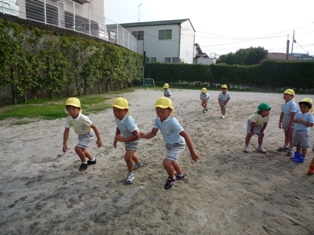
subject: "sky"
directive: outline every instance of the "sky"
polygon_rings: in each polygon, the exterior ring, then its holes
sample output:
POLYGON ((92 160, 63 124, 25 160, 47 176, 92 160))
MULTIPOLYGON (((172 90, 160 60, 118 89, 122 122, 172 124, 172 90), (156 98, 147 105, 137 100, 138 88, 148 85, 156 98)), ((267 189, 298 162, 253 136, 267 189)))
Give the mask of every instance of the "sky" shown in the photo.
POLYGON ((105 17, 116 23, 142 22, 151 21, 182 19, 189 18, 196 32, 195 37, 195 43, 198 43, 203 51, 212 57, 230 53, 234 53, 240 49, 244 49, 252 47, 262 47, 270 52, 286 52, 287 44, 287 40, 290 39, 289 50, 290 54, 292 50, 293 33, 295 33, 295 43, 293 43, 293 53, 307 53, 314 56, 314 0, 265 0, 261 1, 253 0, 218 0, 214 1, 210 0, 160 0, 156 1, 150 0, 104 0, 104 7, 105 17))

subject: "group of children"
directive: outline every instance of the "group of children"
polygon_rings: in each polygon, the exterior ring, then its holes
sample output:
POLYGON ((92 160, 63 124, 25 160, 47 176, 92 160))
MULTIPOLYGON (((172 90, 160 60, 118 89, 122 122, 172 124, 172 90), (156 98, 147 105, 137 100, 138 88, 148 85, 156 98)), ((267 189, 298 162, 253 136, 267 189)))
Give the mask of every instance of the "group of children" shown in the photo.
MULTIPOLYGON (((199 155, 195 152, 193 144, 189 135, 183 128, 174 116, 174 108, 171 100, 164 96, 157 99, 155 106, 157 116, 154 122, 152 130, 147 133, 140 132, 136 123, 129 113, 128 101, 122 97, 115 99, 112 105, 117 126, 113 144, 115 149, 118 141, 124 143, 126 152, 124 157, 128 170, 128 174, 126 180, 126 184, 132 184, 134 180, 134 170, 144 165, 139 159, 136 153, 141 143, 141 139, 149 139, 154 137, 160 129, 166 144, 167 155, 163 161, 163 166, 168 173, 168 177, 164 186, 166 190, 173 188, 175 184, 176 180, 184 179, 186 175, 182 170, 178 162, 180 156, 184 150, 186 145, 188 146, 192 160, 196 162, 200 159, 199 155)), ((72 125, 77 135, 78 133, 79 142, 75 148, 76 153, 78 154, 82 162, 79 171, 87 170, 88 165, 95 164, 96 161, 87 150, 90 140, 94 138, 92 128, 97 137, 97 143, 98 147, 102 147, 102 141, 97 128, 85 115, 81 114, 82 110, 80 100, 76 98, 69 98, 66 102, 66 111, 69 115, 66 120, 63 144, 63 152, 67 152, 67 142, 69 134, 69 129, 72 125)))
MULTIPOLYGON (((140 168, 143 164, 135 153, 141 145, 141 139, 149 139, 155 137, 159 129, 160 130, 166 143, 166 148, 167 154, 163 161, 163 166, 168 173, 168 177, 164 186, 166 190, 173 188, 175 184, 176 180, 184 179, 186 175, 182 170, 178 162, 180 156, 184 150, 186 145, 188 146, 192 160, 196 162, 201 158, 195 151, 193 144, 189 135, 183 128, 174 116, 174 108, 170 99, 171 93, 168 83, 163 85, 164 91, 164 96, 157 99, 155 103, 156 117, 151 131, 147 133, 140 132, 136 123, 129 113, 128 101, 122 97, 115 99, 112 105, 113 111, 117 126, 113 144, 115 149, 118 142, 123 142, 125 146, 125 153, 124 157, 128 170, 126 181, 127 184, 132 184, 134 180, 134 170, 140 168)), ((309 127, 313 126, 314 120, 312 112, 313 101, 308 98, 302 99, 299 103, 299 108, 293 99, 296 93, 291 89, 286 89, 283 96, 284 102, 281 108, 282 111, 279 120, 279 128, 283 129, 285 134, 284 145, 277 150, 281 152, 286 151, 288 156, 295 162, 299 163, 303 163, 306 156, 307 150, 310 146, 309 134, 309 127), (297 148, 293 155, 293 146, 297 148)), ((96 164, 96 160, 87 150, 90 142, 96 134, 98 147, 102 147, 102 142, 101 137, 97 128, 87 116, 83 115, 80 100, 74 97, 67 99, 65 106, 65 110, 69 115, 66 119, 65 128, 63 138, 63 152, 67 152, 67 142, 69 135, 69 130, 72 125, 78 137, 79 143, 75 146, 75 151, 82 161, 78 171, 83 171, 87 169, 88 165, 96 164)), ((263 144, 264 131, 269 121, 269 117, 271 106, 267 103, 262 103, 257 106, 257 111, 248 118, 247 123, 247 134, 245 138, 245 146, 243 151, 247 154, 252 135, 258 135, 258 146, 257 150, 262 153, 266 153, 263 144)), ((221 92, 218 97, 218 101, 221 108, 221 118, 225 118, 226 106, 230 98, 226 85, 221 85, 221 92)), ((209 95, 206 88, 202 88, 200 98, 204 114, 208 109, 207 104, 209 100, 209 95)), ((308 174, 314 174, 314 156, 308 169, 308 174)))
MULTIPOLYGON (((230 99, 230 94, 227 92, 228 90, 227 84, 226 86, 225 84, 221 86, 221 93, 219 93, 218 98, 218 102, 221 109, 221 116, 220 116, 223 120, 225 117, 226 109, 227 103, 228 103, 230 99)), ((203 106, 203 113, 204 113, 209 110, 207 106, 210 98, 210 96, 207 92, 207 90, 205 87, 201 89, 200 97, 201 103, 202 108, 203 106)))
MULTIPOLYGON (((280 152, 287 152, 287 156, 291 158, 293 162, 299 163, 303 163, 306 156, 307 151, 310 147, 309 127, 313 127, 314 119, 312 111, 313 101, 309 98, 303 98, 297 105, 294 100, 295 92, 291 88, 284 91, 283 97, 284 101, 281 107, 281 112, 279 120, 279 128, 284 130, 284 145, 276 150, 280 152), (296 147, 296 151, 293 153, 293 147, 296 147)), ((247 134, 245 140, 245 146, 243 151, 247 154, 249 143, 251 138, 255 133, 258 137, 258 146, 257 150, 264 154, 266 151, 262 145, 263 143, 264 131, 269 121, 269 117, 271 106, 266 103, 260 103, 256 112, 247 119, 247 134)), ((307 173, 311 175, 314 174, 314 156, 307 173)), ((314 153, 314 145, 312 150, 314 153)))

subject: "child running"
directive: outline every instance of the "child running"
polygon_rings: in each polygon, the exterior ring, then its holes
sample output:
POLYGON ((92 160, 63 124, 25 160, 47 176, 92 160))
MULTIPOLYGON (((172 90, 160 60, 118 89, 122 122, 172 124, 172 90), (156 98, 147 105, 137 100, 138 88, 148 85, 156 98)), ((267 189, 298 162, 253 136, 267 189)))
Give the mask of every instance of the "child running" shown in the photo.
POLYGON ((201 112, 205 113, 205 111, 208 111, 207 105, 209 101, 210 97, 211 96, 207 93, 207 89, 205 87, 201 89, 200 97, 201 103, 202 108, 203 106, 203 111, 201 112))
POLYGON ((293 154, 292 136, 294 127, 294 118, 296 114, 299 110, 297 105, 294 101, 295 92, 291 89, 288 89, 284 91, 283 98, 285 102, 282 104, 281 108, 281 112, 279 120, 279 128, 284 130, 284 136, 285 134, 284 142, 284 146, 277 149, 277 151, 282 152, 286 152, 287 150, 287 156, 292 156, 293 154))
POLYGON ((163 87, 164 89, 164 97, 171 98, 172 93, 171 92, 169 88, 169 84, 167 83, 165 83, 163 87))
POLYGON ((221 86, 221 92, 218 96, 218 100, 221 110, 221 118, 224 119, 225 117, 227 103, 228 103, 230 99, 230 95, 227 91, 228 89, 227 84, 226 86, 225 84, 221 86))
POLYGON ((132 184, 134 180, 134 174, 133 170, 138 168, 142 166, 143 164, 139 159, 136 154, 136 152, 139 148, 140 144, 140 138, 139 129, 137 125, 132 117, 128 115, 129 111, 128 105, 128 101, 125 99, 120 97, 115 99, 113 103, 113 111, 117 125, 116 132, 113 144, 115 149, 118 141, 125 143, 125 148, 126 152, 124 156, 125 161, 127 165, 128 170, 128 174, 126 180, 126 184, 132 184))
POLYGON ((292 144, 296 147, 296 151, 293 157, 292 158, 293 161, 297 163, 303 163, 306 156, 307 150, 310 146, 309 131, 309 127, 313 127, 314 120, 312 112, 312 108, 313 102, 312 100, 308 98, 304 98, 299 102, 300 112, 298 112, 295 116, 294 120, 295 126, 293 133, 292 144))
POLYGON ((102 147, 102 141, 99 132, 97 128, 88 117, 82 114, 82 110, 80 100, 74 97, 66 99, 65 110, 69 115, 66 120, 65 128, 63 136, 63 152, 65 153, 67 150, 67 139, 68 141, 70 127, 73 126, 75 132, 78 136, 79 142, 75 148, 75 151, 80 158, 82 163, 79 168, 79 171, 83 171, 87 169, 88 165, 96 164, 96 159, 92 157, 92 155, 87 151, 90 141, 94 138, 94 134, 96 134, 98 147, 102 147), (86 158, 88 159, 86 162, 86 158), (93 129, 93 131, 90 130, 93 129))
POLYGON ((250 141, 251 138, 254 134, 258 135, 258 146, 257 150, 262 153, 266 153, 266 151, 263 147, 262 145, 263 143, 264 131, 267 126, 267 124, 269 121, 269 116, 271 108, 271 106, 267 103, 263 103, 259 104, 257 112, 250 116, 247 122, 247 134, 245 140, 245 146, 243 151, 248 154, 248 148, 250 141))
POLYGON ((200 157, 195 151, 192 142, 188 133, 181 126, 176 118, 172 116, 174 109, 172 105, 172 101, 165 97, 160 97, 155 104, 156 112, 157 116, 154 122, 154 125, 152 129, 149 133, 140 133, 141 138, 149 139, 155 136, 160 128, 164 140, 166 143, 166 147, 167 153, 166 157, 163 161, 163 165, 168 174, 167 180, 164 186, 165 189, 168 190, 174 187, 176 180, 184 179, 186 175, 182 170, 178 162, 179 157, 185 149, 185 144, 187 144, 193 161, 197 162, 200 157))

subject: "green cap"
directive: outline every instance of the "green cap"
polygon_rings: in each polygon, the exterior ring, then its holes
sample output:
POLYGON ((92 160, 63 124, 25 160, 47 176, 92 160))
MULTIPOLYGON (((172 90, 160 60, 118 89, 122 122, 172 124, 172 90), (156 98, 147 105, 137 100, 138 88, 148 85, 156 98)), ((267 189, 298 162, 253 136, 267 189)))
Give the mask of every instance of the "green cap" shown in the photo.
POLYGON ((269 109, 271 109, 271 106, 267 103, 261 103, 260 105, 259 103, 258 110, 259 111, 263 111, 269 109))

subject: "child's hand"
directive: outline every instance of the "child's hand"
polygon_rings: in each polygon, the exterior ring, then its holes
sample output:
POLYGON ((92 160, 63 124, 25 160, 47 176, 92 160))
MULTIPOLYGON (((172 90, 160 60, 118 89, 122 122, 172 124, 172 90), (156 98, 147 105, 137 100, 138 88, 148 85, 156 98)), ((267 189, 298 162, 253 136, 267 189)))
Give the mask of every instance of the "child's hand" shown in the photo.
POLYGON ((96 143, 98 147, 101 147, 102 145, 102 140, 101 139, 97 139, 96 143))
POLYGON ((140 138, 145 138, 145 133, 141 132, 139 132, 140 136, 140 138))
POLYGON ((200 158, 200 157, 197 153, 193 153, 192 155, 191 153, 191 157, 194 162, 197 162, 200 158))
POLYGON ((124 138, 119 134, 115 136, 115 141, 118 141, 123 142, 124 138))
POLYGON ((114 140, 113 145, 116 150, 117 141, 115 140, 114 140))
POLYGON ((67 144, 63 144, 63 152, 65 153, 67 150, 67 144))
POLYGON ((279 123, 279 129, 282 129, 282 125, 283 124, 279 123))

